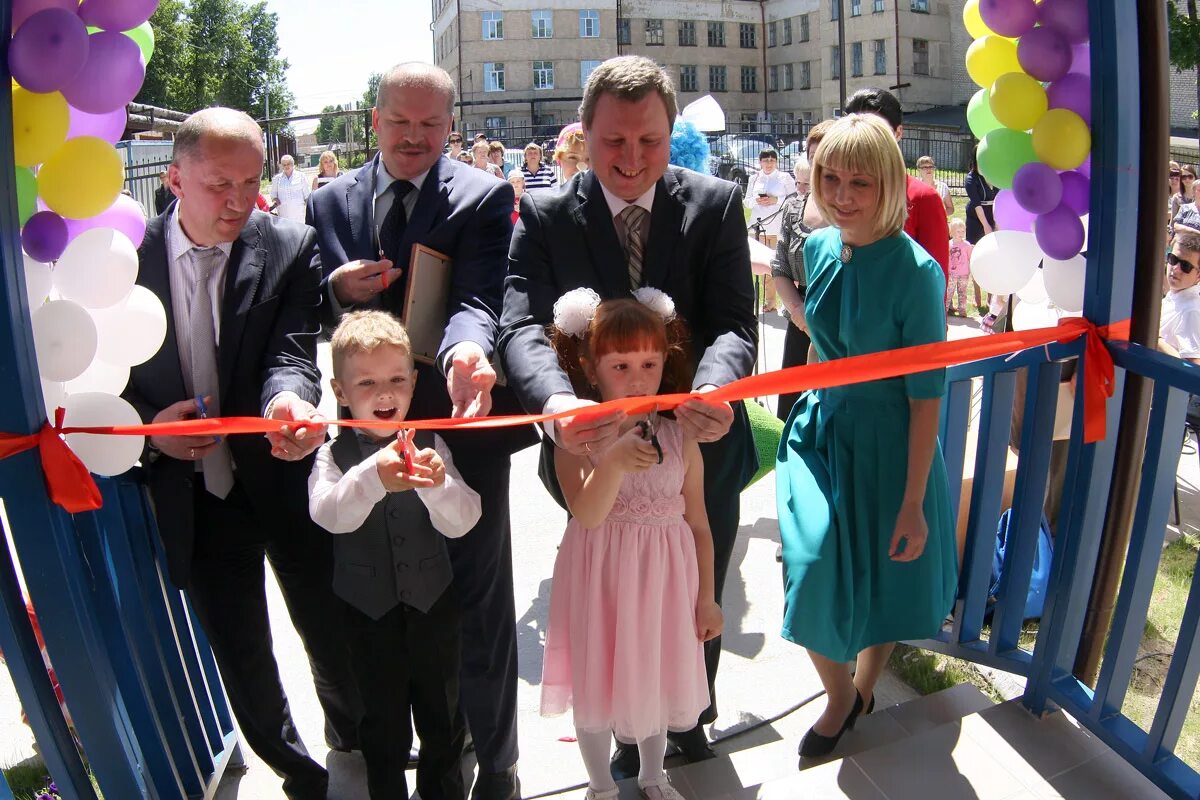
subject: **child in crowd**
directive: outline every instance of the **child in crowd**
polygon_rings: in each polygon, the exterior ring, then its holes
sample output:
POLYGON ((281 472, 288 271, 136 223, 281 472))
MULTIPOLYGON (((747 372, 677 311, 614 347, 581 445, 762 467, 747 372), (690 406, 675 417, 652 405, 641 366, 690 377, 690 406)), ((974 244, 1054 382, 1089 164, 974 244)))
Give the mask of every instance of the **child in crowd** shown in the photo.
MULTIPOLYGON (((971 283, 970 272, 970 262, 973 246, 966 239, 966 224, 961 218, 954 218, 950 221, 949 228, 951 236, 949 254, 949 280, 947 284, 945 298, 945 308, 948 316, 952 315, 968 317, 967 292, 971 283), (954 295, 957 295, 958 306, 957 311, 952 311, 954 295)), ((976 297, 978 305, 978 288, 976 288, 976 297)))
MULTIPOLYGON (((644 800, 683 800, 661 771, 668 730, 689 731, 709 702, 702 643, 720 634, 724 622, 714 598, 713 545, 703 497, 703 466, 697 442, 685 440, 680 425, 653 412, 641 420, 628 419, 621 436, 606 449, 575 455, 563 449, 555 450, 555 470, 572 515, 556 558, 543 669, 541 713, 555 716, 573 707, 576 736, 589 777, 588 800, 618 797, 609 766, 610 736, 638 746, 641 767, 638 782, 644 800)), ((689 391, 691 379, 686 326, 674 313, 674 302, 659 290, 642 288, 631 298, 603 302, 589 288, 570 291, 555 303, 551 339, 579 397, 600 400, 689 391)))
MULTIPOLYGON (((342 428, 342 433, 319 450, 309 482, 311 517, 335 536, 334 591, 345 603, 345 622, 355 680, 366 705, 360 732, 371 800, 409 797, 405 775, 412 738, 411 715, 421 742, 416 789, 425 800, 464 800, 462 765, 466 725, 458 704, 460 657, 460 606, 451 584, 451 567, 444 537, 460 538, 474 526, 481 515, 479 495, 462 481, 444 441, 435 433, 419 431, 409 437, 404 431, 342 428)), ((340 405, 348 407, 353 419, 398 422, 406 418, 417 378, 408 336, 396 317, 379 310, 348 313, 332 334, 333 390, 340 405)))

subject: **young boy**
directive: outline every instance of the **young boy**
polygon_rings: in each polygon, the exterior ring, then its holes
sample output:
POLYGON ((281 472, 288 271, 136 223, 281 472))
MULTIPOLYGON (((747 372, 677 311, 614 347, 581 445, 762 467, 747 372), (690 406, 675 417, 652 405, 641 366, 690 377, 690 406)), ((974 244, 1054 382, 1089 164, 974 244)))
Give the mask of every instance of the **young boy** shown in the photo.
MULTIPOLYGON (((405 774, 412 737, 410 713, 421 741, 416 789, 425 800, 464 800, 465 792, 461 766, 466 724, 459 708, 460 608, 451 583, 451 566, 443 536, 457 538, 467 533, 480 518, 480 496, 463 482, 441 437, 430 432, 416 432, 408 449, 393 431, 343 428, 341 434, 319 450, 309 482, 311 517, 335 535, 334 593, 345 602, 345 622, 355 680, 367 707, 359 729, 372 800, 409 797, 405 774)), ((348 407, 353 419, 404 420, 417 378, 407 334, 397 319, 379 310, 348 313, 332 334, 333 390, 340 405, 348 407)))
MULTIPOLYGON (((951 237, 949 244, 949 280, 947 284, 945 298, 945 308, 948 316, 952 315, 953 297, 957 293, 958 305, 957 316, 968 317, 967 296, 970 281, 970 262, 973 246, 965 240, 966 228, 963 219, 955 218, 949 222, 949 230, 951 237)), ((978 300, 978 288, 976 294, 978 300)))

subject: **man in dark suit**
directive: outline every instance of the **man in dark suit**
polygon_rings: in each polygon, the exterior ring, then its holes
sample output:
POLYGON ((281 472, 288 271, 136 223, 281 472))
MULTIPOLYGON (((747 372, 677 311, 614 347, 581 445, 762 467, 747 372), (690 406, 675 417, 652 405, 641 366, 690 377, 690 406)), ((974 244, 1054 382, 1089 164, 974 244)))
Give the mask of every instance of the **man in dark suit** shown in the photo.
MULTIPOLYGON (((429 64, 409 63, 394 67, 382 77, 372 118, 380 153, 364 167, 346 174, 309 198, 308 220, 317 230, 320 257, 326 273, 324 298, 328 322, 350 307, 376 306, 400 315, 406 299, 404 277, 414 244, 421 244, 449 257, 453 264, 446 323, 436 364, 418 364, 419 377, 409 414, 411 419, 520 413, 514 397, 505 390, 492 391, 497 377, 490 364, 495 345, 514 199, 511 185, 471 166, 442 157, 442 146, 451 129, 455 87, 446 72, 429 64)), ((508 499, 510 454, 536 441, 527 429, 490 431, 447 431, 442 434, 466 483, 480 493, 482 519, 465 537, 448 541, 456 589, 463 607, 461 699, 480 769, 471 794, 475 800, 508 800, 518 797, 516 706, 517 660, 508 499)))
POLYGON ((332 541, 309 517, 307 487, 313 452, 324 440, 325 425, 312 422, 321 393, 315 360, 320 282, 313 230, 254 210, 264 158, 260 129, 247 114, 229 109, 211 108, 192 115, 178 131, 168 180, 178 201, 150 223, 140 249, 138 282, 158 295, 168 313, 165 344, 151 360, 132 369, 126 396, 146 421, 167 422, 197 416, 263 416, 295 422, 270 437, 151 437, 144 465, 172 581, 186 591, 211 644, 237 721, 250 748, 283 778, 286 796, 300 800, 324 800, 328 782, 326 770, 310 758, 295 729, 273 655, 265 589, 264 555, 270 561, 306 649, 325 719, 328 745, 344 751, 356 747, 361 704, 354 691, 332 589, 332 541))
MULTIPOLYGON (((568 290, 587 286, 606 298, 626 297, 637 286, 652 286, 668 293, 691 330, 697 362, 694 388, 702 392, 750 374, 757 346, 749 256, 740 190, 734 184, 668 165, 671 132, 677 107, 674 90, 665 72, 649 59, 629 56, 608 60, 590 74, 580 112, 593 170, 577 175, 559 192, 522 197, 521 216, 513 238, 501 326, 500 351, 509 382, 528 412, 560 412, 590 404, 577 399, 545 335, 555 300, 568 290)), ((740 490, 758 465, 743 406, 691 400, 675 412, 686 433, 700 442, 705 464, 705 495, 714 541, 716 595, 719 600, 738 526, 740 490)), ((597 449, 617 435, 622 414, 586 421, 558 421, 549 432, 558 445, 578 454, 597 449)), ((713 757, 699 723, 692 731, 671 738, 691 760, 713 757)), ((637 748, 618 745, 613 774, 637 773, 637 748)), ((721 640, 705 645, 711 691, 716 672, 721 640)), ((715 697, 712 706, 701 715, 701 723, 711 723, 716 717, 715 697)))

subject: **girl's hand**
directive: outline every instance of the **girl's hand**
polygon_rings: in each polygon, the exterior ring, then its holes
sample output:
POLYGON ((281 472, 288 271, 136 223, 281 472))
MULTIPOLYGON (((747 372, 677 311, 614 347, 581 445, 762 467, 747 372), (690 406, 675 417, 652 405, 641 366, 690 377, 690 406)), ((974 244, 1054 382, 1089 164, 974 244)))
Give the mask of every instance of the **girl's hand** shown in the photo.
POLYGON ((628 472, 641 472, 658 463, 658 453, 652 443, 643 438, 639 429, 635 427, 620 436, 612 446, 604 454, 602 462, 623 473, 628 472))
POLYGON ((723 613, 719 606, 713 601, 702 601, 697 604, 696 611, 696 623, 698 639, 702 642, 706 642, 720 635, 723 630, 723 613))
POLYGON ((902 503, 895 525, 890 544, 889 555, 893 561, 902 562, 914 561, 921 556, 925 548, 928 535, 928 528, 924 516, 922 502, 902 503), (905 543, 902 553, 900 545, 902 539, 905 543))

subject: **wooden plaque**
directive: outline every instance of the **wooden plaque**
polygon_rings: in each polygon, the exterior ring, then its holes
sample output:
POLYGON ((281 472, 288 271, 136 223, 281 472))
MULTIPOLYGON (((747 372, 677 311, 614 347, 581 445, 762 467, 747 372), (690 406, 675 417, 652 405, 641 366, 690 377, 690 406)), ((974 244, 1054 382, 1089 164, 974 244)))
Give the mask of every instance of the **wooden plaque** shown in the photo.
POLYGON ((447 311, 450 289, 452 263, 449 257, 420 244, 414 244, 407 273, 405 299, 402 320, 410 338, 414 360, 433 365, 441 346, 447 323, 447 311))

